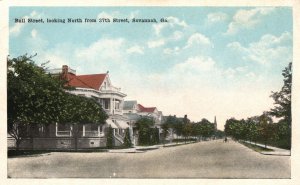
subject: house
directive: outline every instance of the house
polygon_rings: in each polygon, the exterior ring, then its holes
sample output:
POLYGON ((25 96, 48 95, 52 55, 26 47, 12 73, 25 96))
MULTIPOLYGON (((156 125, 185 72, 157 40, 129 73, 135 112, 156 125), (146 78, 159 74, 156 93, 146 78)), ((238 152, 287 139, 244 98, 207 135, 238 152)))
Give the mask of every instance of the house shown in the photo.
POLYGON ((106 131, 109 126, 112 127, 113 131, 114 142, 116 146, 122 145, 124 143, 125 129, 129 128, 131 134, 132 136, 132 129, 130 126, 128 117, 123 115, 124 98, 127 95, 120 91, 121 89, 113 86, 108 73, 98 74, 76 75, 76 71, 63 64, 62 68, 48 70, 48 72, 54 76, 59 76, 67 81, 65 85, 75 88, 71 90, 67 90, 68 93, 86 97, 93 98, 99 103, 108 115, 109 117, 104 125, 97 125, 89 123, 78 125, 68 124, 63 124, 57 123, 46 126, 42 124, 34 128, 28 128, 35 133, 33 138, 26 140, 21 144, 21 148, 55 149, 66 148, 81 148, 106 147, 106 131))
POLYGON ((123 116, 123 107, 125 94, 121 92, 121 88, 114 87, 110 80, 109 73, 99 74, 78 75, 71 69, 67 66, 65 64, 62 68, 62 75, 67 81, 67 85, 76 88, 68 93, 70 93, 81 96, 90 97, 94 98, 101 104, 103 108, 109 116, 109 117, 106 121, 105 127, 112 126, 116 145, 120 145, 123 144, 123 140, 125 135, 125 129, 129 128, 129 121, 126 116, 123 116))
MULTIPOLYGON (((157 111, 159 110, 155 107, 146 107, 140 104, 135 100, 131 101, 125 101, 124 104, 123 111, 126 116, 130 115, 137 114, 135 115, 150 117, 154 119, 156 127, 157 125, 159 128, 162 122, 162 111, 157 111)), ((130 117, 132 117, 131 115, 130 117)))
POLYGON ((123 112, 125 114, 135 113, 135 114, 139 112, 139 109, 138 104, 136 100, 132 100, 134 101, 124 101, 123 112))
POLYGON ((124 101, 123 112, 125 116, 129 119, 129 122, 131 126, 133 129, 133 133, 135 144, 137 144, 137 140, 138 134, 136 130, 135 129, 135 123, 142 117, 148 117, 154 120, 154 127, 158 128, 161 135, 162 131, 161 126, 163 116, 162 111, 157 111, 159 110, 155 107, 146 107, 140 104, 135 100, 130 100, 132 101, 124 101))

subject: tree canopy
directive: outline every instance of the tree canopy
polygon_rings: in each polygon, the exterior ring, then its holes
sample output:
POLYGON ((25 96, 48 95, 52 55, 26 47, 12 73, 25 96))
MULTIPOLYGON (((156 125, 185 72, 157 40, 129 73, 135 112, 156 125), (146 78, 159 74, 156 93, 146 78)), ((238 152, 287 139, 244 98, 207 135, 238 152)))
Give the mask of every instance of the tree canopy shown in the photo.
POLYGON ((259 116, 255 116, 251 117, 246 120, 237 120, 233 118, 227 120, 225 126, 225 131, 226 135, 229 135, 236 139, 245 139, 256 142, 260 142, 267 144, 289 149, 291 148, 291 123, 292 119, 291 114, 291 100, 292 78, 292 63, 289 63, 287 67, 282 71, 283 79, 283 86, 279 92, 272 92, 271 96, 274 100, 274 107, 270 111, 266 112, 259 116), (274 116, 281 119, 277 123, 273 123, 271 116, 274 116))
POLYGON ((158 138, 155 137, 157 137, 156 130, 158 129, 154 128, 153 129, 154 123, 155 123, 153 119, 149 117, 141 117, 136 123, 136 128, 138 131, 139 135, 138 139, 139 145, 146 145, 157 144, 158 142, 158 138))
POLYGON ((290 64, 282 71, 284 85, 283 86, 279 92, 272 92, 272 94, 271 96, 274 100, 275 107, 272 109, 271 108, 270 114, 279 118, 283 118, 283 120, 287 122, 290 126, 291 124, 292 119, 291 116, 291 99, 292 79, 292 63, 288 63, 290 64))

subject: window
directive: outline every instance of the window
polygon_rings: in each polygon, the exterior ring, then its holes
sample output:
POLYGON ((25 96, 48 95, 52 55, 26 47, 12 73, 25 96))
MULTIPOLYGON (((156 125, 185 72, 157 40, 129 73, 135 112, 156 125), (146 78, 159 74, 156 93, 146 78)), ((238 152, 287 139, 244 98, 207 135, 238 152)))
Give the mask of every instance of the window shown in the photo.
POLYGON ((70 129, 70 125, 64 124, 58 124, 58 131, 69 131, 70 129))
POLYGON ((109 109, 110 100, 108 99, 100 99, 100 102, 102 106, 102 108, 107 110, 108 109, 109 109))
POLYGON ((115 109, 118 109, 119 111, 120 107, 120 103, 121 102, 117 101, 115 103, 115 109))
POLYGON ((104 109, 109 109, 109 101, 110 100, 106 99, 104 101, 104 109))
POLYGON ((91 124, 91 131, 98 131, 98 124, 91 124))
POLYGON ((68 124, 57 124, 56 136, 71 136, 71 130, 72 130, 70 125, 68 124))

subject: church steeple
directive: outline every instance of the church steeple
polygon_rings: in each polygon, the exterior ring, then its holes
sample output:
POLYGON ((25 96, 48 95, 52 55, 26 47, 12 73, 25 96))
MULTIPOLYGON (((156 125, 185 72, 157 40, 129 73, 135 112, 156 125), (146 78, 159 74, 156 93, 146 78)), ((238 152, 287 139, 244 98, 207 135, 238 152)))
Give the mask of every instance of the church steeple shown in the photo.
POLYGON ((216 115, 214 119, 214 124, 215 130, 217 130, 217 126, 216 115))

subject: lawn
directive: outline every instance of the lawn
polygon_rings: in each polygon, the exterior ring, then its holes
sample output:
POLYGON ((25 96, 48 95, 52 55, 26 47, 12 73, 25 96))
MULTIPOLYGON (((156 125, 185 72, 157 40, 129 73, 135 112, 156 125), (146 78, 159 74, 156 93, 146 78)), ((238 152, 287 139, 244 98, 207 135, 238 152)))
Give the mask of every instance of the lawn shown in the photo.
POLYGON ((240 142, 240 143, 249 148, 257 152, 261 152, 272 151, 274 150, 267 148, 252 144, 244 142, 240 142))

